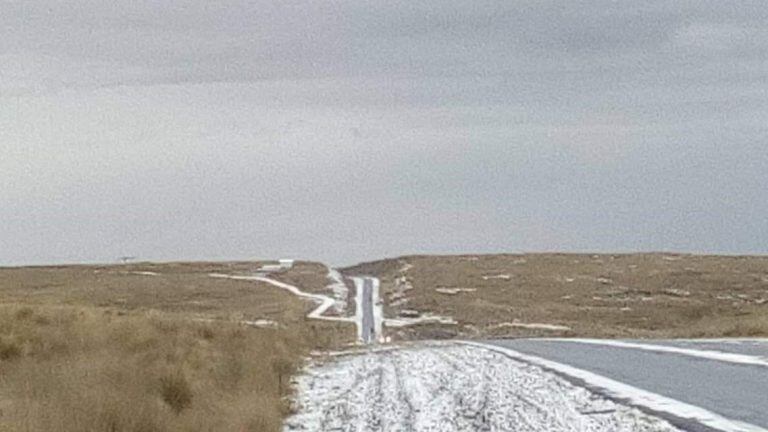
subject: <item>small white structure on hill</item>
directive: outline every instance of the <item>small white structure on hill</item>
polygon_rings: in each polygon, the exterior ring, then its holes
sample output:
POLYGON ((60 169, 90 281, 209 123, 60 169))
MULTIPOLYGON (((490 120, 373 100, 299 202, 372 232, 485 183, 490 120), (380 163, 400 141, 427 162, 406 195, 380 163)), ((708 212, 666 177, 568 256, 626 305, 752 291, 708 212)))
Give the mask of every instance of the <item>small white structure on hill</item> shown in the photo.
POLYGON ((280 259, 277 264, 270 264, 264 265, 258 269, 259 272, 276 272, 280 271, 287 270, 293 267, 295 260, 291 259, 280 259))

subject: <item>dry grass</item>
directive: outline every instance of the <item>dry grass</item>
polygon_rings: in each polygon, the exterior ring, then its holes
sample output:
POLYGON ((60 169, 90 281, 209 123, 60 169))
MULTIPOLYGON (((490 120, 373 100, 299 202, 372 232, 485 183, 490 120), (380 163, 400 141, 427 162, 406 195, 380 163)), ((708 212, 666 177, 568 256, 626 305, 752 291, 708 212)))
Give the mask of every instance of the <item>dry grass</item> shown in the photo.
POLYGON ((371 273, 381 276, 387 316, 397 316, 406 308, 453 317, 459 322, 456 326, 422 325, 401 330, 389 329, 390 335, 405 339, 432 337, 538 336, 551 335, 610 337, 707 337, 768 336, 768 257, 734 257, 655 254, 612 255, 555 254, 527 254, 521 255, 453 256, 414 256, 366 264, 345 270, 349 273, 371 273), (562 332, 499 326, 514 321, 521 323, 540 323, 567 326, 573 330, 562 332), (414 287, 406 293, 406 302, 397 304, 397 278, 403 278, 414 287), (462 288, 471 290, 450 294, 437 292, 437 288, 462 288), (402 272, 406 264, 413 267, 402 272))
POLYGON ((208 278, 207 272, 244 272, 256 266, 252 263, 222 264, 199 263, 125 266, 0 269, 0 431, 251 431, 278 431, 289 408, 285 399, 290 393, 290 378, 310 350, 333 347, 353 339, 354 329, 330 323, 308 321, 304 316, 312 305, 268 284, 208 278), (280 323, 278 328, 251 328, 237 324, 240 319, 269 319, 280 323), (133 273, 158 272, 157 276, 133 273))

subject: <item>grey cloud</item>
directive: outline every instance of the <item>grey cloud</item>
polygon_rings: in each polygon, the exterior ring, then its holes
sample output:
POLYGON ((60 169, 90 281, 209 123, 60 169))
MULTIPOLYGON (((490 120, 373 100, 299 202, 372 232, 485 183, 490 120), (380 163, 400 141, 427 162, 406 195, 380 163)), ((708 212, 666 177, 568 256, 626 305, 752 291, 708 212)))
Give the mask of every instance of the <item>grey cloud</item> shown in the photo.
POLYGON ((728 252, 766 252, 768 229, 764 184, 768 183, 768 128, 766 5, 762 2, 484 1, 332 1, 114 2, 74 1, 0 2, 0 240, 0 262, 108 260, 120 255, 138 255, 150 259, 219 258, 295 255, 341 263, 409 252, 511 251, 528 249, 603 250, 673 249, 728 252))

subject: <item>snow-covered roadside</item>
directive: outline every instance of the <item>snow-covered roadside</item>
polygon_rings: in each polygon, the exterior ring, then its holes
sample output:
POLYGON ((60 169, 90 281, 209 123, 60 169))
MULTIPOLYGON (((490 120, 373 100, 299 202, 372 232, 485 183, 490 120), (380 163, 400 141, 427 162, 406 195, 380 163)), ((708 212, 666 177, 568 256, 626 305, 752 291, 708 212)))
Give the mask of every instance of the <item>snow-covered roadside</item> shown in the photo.
POLYGON ((591 388, 598 389, 602 394, 607 395, 614 399, 624 401, 634 406, 642 407, 656 413, 665 413, 679 419, 689 420, 715 430, 725 432, 766 432, 763 428, 753 425, 725 418, 708 410, 628 385, 600 375, 581 369, 539 357, 526 354, 507 348, 473 342, 458 342, 468 346, 487 350, 505 355, 511 359, 525 362, 582 382, 591 388))
POLYGON ((380 343, 381 342, 386 342, 385 337, 383 333, 383 322, 384 320, 383 303, 380 296, 380 280, 377 278, 372 278, 373 282, 373 309, 375 333, 380 343))
POLYGON ((345 312, 347 308, 348 290, 343 277, 339 271, 330 267, 327 278, 331 281, 326 288, 332 292, 335 300, 334 307, 336 313, 341 315, 345 312))
POLYGON ((354 318, 342 317, 332 317, 322 315, 335 304, 335 300, 330 297, 322 295, 309 293, 302 291, 295 286, 262 276, 243 276, 212 273, 208 276, 215 278, 223 278, 237 280, 263 282, 287 290, 295 295, 309 299, 319 304, 319 306, 307 315, 308 318, 321 320, 347 322, 354 322, 354 318))
POLYGON ((568 331, 572 329, 567 326, 553 324, 539 323, 525 323, 517 321, 512 322, 504 322, 490 326, 490 328, 506 328, 504 327, 519 328, 540 330, 559 331, 568 331))
POLYGON ((492 431, 549 432, 569 431, 596 432, 670 432, 678 430, 665 421, 647 415, 636 409, 617 404, 531 364, 513 360, 502 354, 483 348, 457 344, 431 344, 417 347, 366 352, 360 355, 337 357, 333 362, 311 366, 298 379, 297 414, 287 420, 284 431, 356 431, 363 432, 392 431, 492 431))

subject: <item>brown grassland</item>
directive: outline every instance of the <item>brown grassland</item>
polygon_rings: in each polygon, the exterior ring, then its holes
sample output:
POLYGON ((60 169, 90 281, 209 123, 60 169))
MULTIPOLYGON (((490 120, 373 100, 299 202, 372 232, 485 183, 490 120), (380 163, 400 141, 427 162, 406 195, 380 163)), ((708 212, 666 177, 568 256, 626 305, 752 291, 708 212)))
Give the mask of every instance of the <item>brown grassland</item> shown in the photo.
MULTIPOLYGON (((353 327, 306 320, 305 315, 314 305, 268 284, 210 278, 208 272, 233 273, 252 271, 259 263, 170 263, 115 266, 74 266, 0 269, 0 431, 279 431, 283 417, 289 413, 290 378, 311 350, 335 347, 353 340, 353 327), (252 328, 239 322, 260 319, 279 323, 275 328, 252 328)), ((301 263, 279 276, 286 279, 301 278, 316 290, 322 289, 327 271, 323 266, 301 263)))
POLYGON ((457 325, 424 324, 409 327, 388 329, 388 334, 396 339, 467 337, 567 336, 660 338, 677 337, 749 337, 768 336, 768 257, 752 256, 706 256, 667 254, 594 255, 590 254, 523 254, 517 255, 413 256, 362 264, 345 270, 349 274, 372 274, 381 277, 386 316, 396 316, 415 311, 453 317, 457 325), (526 327, 526 324, 546 324, 570 327, 565 330, 526 327))
MULTIPOLYGON (((242 274, 251 272, 264 263, 238 262, 234 263, 148 263, 114 266, 79 266, 0 268, 0 431, 98 431, 123 432, 186 431, 277 431, 290 411, 290 380, 312 350, 337 348, 354 340, 354 326, 309 320, 305 316, 314 305, 270 284, 209 277, 210 273, 242 274), (277 325, 257 328, 245 323, 259 320, 277 325)), ((658 254, 608 255, 567 254, 526 254, 518 255, 411 256, 362 264, 345 270, 348 275, 372 274, 381 278, 385 315, 394 317, 428 313, 453 318, 456 324, 421 324, 384 330, 396 340, 464 337, 468 338, 539 336, 645 337, 649 338, 768 336, 768 257, 735 257, 658 254)), ((300 262, 272 277, 311 292, 326 293, 328 269, 319 263, 300 262)))

